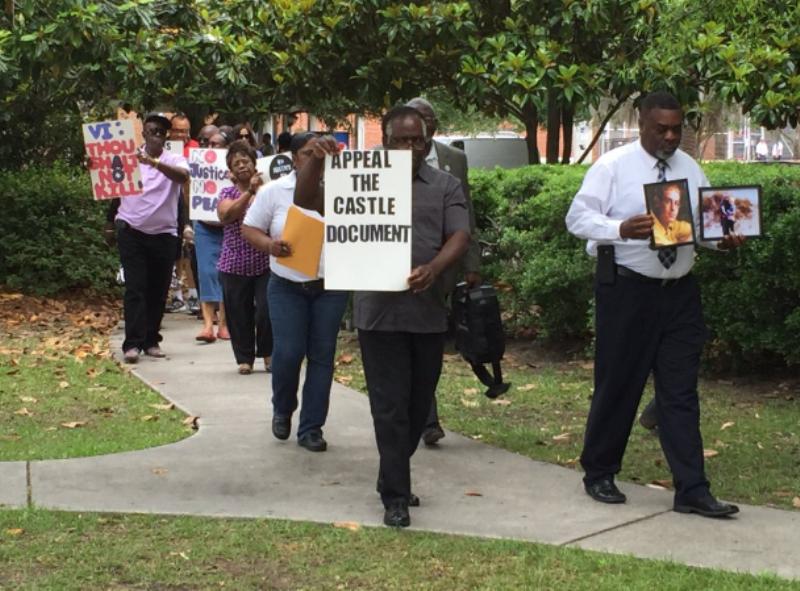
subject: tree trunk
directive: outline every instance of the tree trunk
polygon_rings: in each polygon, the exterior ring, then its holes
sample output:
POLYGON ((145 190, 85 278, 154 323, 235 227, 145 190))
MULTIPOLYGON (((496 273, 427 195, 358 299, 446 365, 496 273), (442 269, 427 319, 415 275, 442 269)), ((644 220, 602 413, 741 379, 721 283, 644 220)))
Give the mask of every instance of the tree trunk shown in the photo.
POLYGON ((574 112, 574 105, 569 105, 562 108, 562 119, 561 124, 563 132, 563 146, 561 164, 569 164, 571 156, 573 136, 574 112))
POLYGON ((540 164, 540 156, 538 148, 537 140, 539 124, 538 111, 533 105, 529 104, 523 108, 523 121, 526 131, 526 140, 528 155, 528 160, 529 164, 540 164))
POLYGON ((547 164, 557 164, 559 161, 559 144, 561 124, 561 110, 558 101, 558 97, 557 92, 553 89, 548 90, 547 121, 546 160, 547 164))
POLYGON ((605 127, 613 116, 625 102, 628 97, 627 95, 618 101, 606 114, 599 127, 588 146, 581 155, 577 162, 579 164, 583 162, 586 157, 592 150, 594 146, 604 131, 605 127))

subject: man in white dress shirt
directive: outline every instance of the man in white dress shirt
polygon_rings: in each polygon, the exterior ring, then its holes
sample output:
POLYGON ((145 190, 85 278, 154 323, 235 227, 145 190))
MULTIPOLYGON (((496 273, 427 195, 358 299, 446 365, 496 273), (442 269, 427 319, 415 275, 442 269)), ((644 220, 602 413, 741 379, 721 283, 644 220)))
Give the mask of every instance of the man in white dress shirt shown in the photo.
MULTIPOLYGON (((646 212, 643 184, 687 178, 693 212, 697 213, 698 187, 710 184, 693 158, 679 149, 683 120, 681 105, 671 94, 659 91, 645 96, 640 105, 640 140, 605 153, 588 171, 565 219, 570 233, 587 240, 587 252, 594 257, 600 252, 595 290, 596 318, 595 387, 587 423, 582 460, 585 490, 596 501, 622 504, 627 498, 614 484, 646 381, 652 371, 654 378, 660 441, 673 474, 675 492, 674 511, 720 517, 737 513, 739 508, 713 498, 704 470, 703 446, 700 432, 697 380, 701 352, 706 336, 698 284, 690 272, 695 259, 694 244, 651 251, 649 243, 654 221, 646 212)), ((730 234, 717 245, 721 249, 737 248, 744 239, 730 234)))

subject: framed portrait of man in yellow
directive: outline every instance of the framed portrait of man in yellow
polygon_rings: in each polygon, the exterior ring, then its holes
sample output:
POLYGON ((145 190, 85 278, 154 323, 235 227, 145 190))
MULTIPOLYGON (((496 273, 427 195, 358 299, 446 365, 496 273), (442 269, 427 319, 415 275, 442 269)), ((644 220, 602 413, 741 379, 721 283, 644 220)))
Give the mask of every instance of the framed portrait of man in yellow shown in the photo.
POLYGON ((681 179, 657 183, 645 184, 644 190, 647 212, 653 216, 653 227, 651 237, 651 247, 655 249, 672 247, 696 243, 695 232, 692 216, 692 210, 687 179, 681 179))

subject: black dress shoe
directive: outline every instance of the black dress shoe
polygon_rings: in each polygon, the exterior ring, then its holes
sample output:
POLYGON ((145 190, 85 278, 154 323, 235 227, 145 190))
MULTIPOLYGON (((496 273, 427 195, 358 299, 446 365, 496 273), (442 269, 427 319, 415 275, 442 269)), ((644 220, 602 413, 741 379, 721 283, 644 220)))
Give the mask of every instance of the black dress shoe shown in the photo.
MULTIPOLYGON (((420 506, 420 501, 419 497, 412 492, 408 498, 408 507, 416 507, 420 506)), ((381 478, 379 477, 376 484, 376 492, 382 495, 382 490, 383 482, 381 478)))
POLYGON ((320 431, 311 431, 298 438, 298 445, 310 451, 317 452, 324 452, 327 448, 327 443, 320 431))
POLYGON ((425 428, 422 435, 423 442, 428 446, 432 446, 437 444, 439 440, 445 437, 445 434, 443 430, 440 425, 436 424, 425 428))
POLYGON ((288 439, 291 431, 291 417, 285 417, 275 416, 272 420, 272 433, 277 439, 284 440, 288 439))
POLYGON ((590 484, 585 484, 585 490, 590 497, 597 501, 610 504, 617 504, 626 502, 626 497, 616 486, 612 477, 605 477, 590 484))
POLYGON ((639 418, 639 422, 642 427, 651 431, 657 428, 658 424, 658 419, 655 399, 652 399, 647 405, 642 412, 639 418))
POLYGON ((393 501, 385 510, 384 519, 384 524, 391 527, 408 527, 410 524, 410 517, 408 509, 408 503, 404 500, 393 501))
POLYGON ((718 501, 713 495, 707 493, 701 496, 674 501, 674 511, 681 513, 696 513, 703 516, 715 518, 731 516, 739 512, 738 506, 718 501))

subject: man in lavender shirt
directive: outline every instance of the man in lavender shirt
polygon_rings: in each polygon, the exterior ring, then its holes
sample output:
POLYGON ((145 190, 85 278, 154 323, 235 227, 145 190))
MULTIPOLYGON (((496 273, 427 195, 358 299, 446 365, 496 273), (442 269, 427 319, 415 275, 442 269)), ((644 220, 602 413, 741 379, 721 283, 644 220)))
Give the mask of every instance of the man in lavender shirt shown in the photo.
POLYGON ((181 187, 189 178, 189 167, 186 158, 163 151, 164 144, 171 122, 162 114, 150 114, 145 119, 143 131, 144 143, 137 154, 143 187, 142 195, 122 199, 115 220, 118 247, 125 278, 124 310, 125 322, 125 339, 122 346, 125 363, 137 363, 141 351, 151 357, 165 357, 158 344, 162 338, 159 332, 178 244, 177 215, 181 187))

